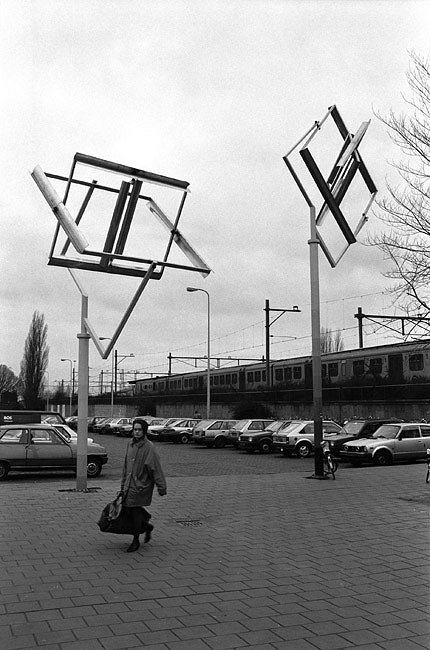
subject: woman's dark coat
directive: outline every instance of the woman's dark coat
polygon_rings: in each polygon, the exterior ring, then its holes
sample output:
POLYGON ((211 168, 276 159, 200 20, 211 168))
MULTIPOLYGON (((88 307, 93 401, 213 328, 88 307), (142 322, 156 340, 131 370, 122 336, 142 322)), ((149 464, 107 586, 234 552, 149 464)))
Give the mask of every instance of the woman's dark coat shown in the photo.
POLYGON ((131 440, 127 447, 121 482, 121 491, 125 494, 124 505, 128 507, 147 506, 151 504, 155 484, 161 497, 166 494, 166 480, 164 476, 158 456, 152 443, 145 437, 138 441, 131 440))

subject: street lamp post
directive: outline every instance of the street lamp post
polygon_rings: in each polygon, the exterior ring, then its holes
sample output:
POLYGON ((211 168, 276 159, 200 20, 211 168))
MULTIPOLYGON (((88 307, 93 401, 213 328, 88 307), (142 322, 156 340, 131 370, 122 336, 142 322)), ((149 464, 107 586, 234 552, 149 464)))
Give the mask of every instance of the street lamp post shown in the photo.
POLYGON ((114 395, 117 389, 117 370, 118 364, 122 361, 127 358, 134 358, 134 352, 127 355, 118 355, 117 349, 113 351, 112 358, 112 368, 111 391, 111 417, 113 417, 114 407, 114 395))
POLYGON ((70 364, 70 386, 69 407, 69 416, 73 415, 72 414, 72 408, 73 390, 72 385, 73 387, 73 374, 74 376, 73 368, 73 364, 77 362, 68 358, 61 358, 61 362, 68 361, 70 364))
POLYGON ((207 296, 207 395, 206 414, 206 418, 209 419, 210 417, 210 297, 209 292, 203 289, 199 288, 191 287, 187 287, 187 292, 194 292, 199 291, 205 293, 207 296))

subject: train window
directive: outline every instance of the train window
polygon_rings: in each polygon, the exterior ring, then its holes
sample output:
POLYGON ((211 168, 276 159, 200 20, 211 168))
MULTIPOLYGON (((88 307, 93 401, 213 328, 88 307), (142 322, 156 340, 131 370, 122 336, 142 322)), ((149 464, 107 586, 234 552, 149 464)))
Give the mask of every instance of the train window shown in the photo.
POLYGON ((184 388, 188 388, 188 384, 189 380, 186 378, 184 378, 184 388))
POLYGON ((260 382, 261 380, 261 372, 259 371, 255 371, 254 376, 254 381, 256 382, 260 382))
POLYGON ((293 375, 294 379, 301 379, 302 377, 302 367, 300 366, 294 366, 293 369, 293 375))
POLYGON ((292 368, 290 367, 286 367, 284 371, 284 375, 285 381, 291 381, 292 377, 292 368))
POLYGON ((226 384, 231 384, 231 374, 226 374, 226 384))
POLYGON ((193 379, 193 387, 196 388, 197 388, 198 384, 198 379, 199 378, 195 377, 193 379))
POLYGON ((369 364, 369 370, 371 374, 376 375, 380 375, 382 372, 382 358, 371 358, 369 364))
POLYGON ((363 359, 353 360, 353 375, 356 376, 362 376, 364 373, 364 361, 363 359))
POLYGON ((423 437, 430 437, 430 426, 426 425, 421 425, 421 433, 423 437))
POLYGON ((220 375, 219 378, 220 385, 224 385, 225 383, 225 375, 220 375))
POLYGON ((275 371, 275 380, 280 381, 284 380, 283 379, 283 369, 281 368, 276 368, 275 371))
POLYGON ((233 374, 232 377, 232 384, 236 384, 237 382, 237 374, 233 374))
POLYGON ((409 357, 409 369, 412 371, 419 371, 423 370, 424 365, 423 358, 423 354, 411 354, 409 357))
POLYGON ((214 385, 218 385, 219 383, 219 377, 217 374, 214 378, 214 385))
POLYGON ((337 362, 333 362, 328 364, 328 373, 329 377, 337 377, 339 373, 339 369, 338 364, 337 362))
POLYGON ((254 373, 252 372, 248 372, 247 375, 247 380, 249 383, 253 383, 254 381, 254 373))
POLYGON ((211 376, 210 379, 210 385, 212 386, 214 382, 213 381, 213 376, 211 376))
POLYGON ((322 374, 322 376, 323 378, 327 376, 327 366, 326 364, 322 364, 321 368, 322 374))

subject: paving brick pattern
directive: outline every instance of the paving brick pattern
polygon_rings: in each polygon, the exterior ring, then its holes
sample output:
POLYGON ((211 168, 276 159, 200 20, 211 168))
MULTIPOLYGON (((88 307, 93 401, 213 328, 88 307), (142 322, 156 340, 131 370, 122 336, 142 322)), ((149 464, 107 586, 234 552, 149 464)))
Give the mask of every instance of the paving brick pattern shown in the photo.
POLYGON ((430 647, 430 550, 429 541, 430 488, 424 481, 425 469, 422 463, 381 468, 340 468, 336 481, 305 480, 310 472, 265 472, 168 477, 168 497, 155 499, 151 508, 155 527, 153 540, 132 555, 124 552, 131 538, 100 533, 95 523, 104 505, 115 496, 119 481, 108 477, 91 483, 103 488, 93 493, 59 492, 75 483, 61 477, 46 479, 12 478, 1 485, 0 649, 44 648, 52 650, 116 650, 122 648, 185 650, 242 648, 304 650, 354 648, 365 650, 420 650, 430 647))

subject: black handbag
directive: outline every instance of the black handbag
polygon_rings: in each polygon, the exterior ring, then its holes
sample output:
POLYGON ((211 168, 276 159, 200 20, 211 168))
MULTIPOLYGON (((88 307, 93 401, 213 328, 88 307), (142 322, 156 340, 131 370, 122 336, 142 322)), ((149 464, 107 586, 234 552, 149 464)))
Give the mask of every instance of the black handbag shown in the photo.
MULTIPOLYGON (((128 534, 132 535, 135 533, 133 521, 129 508, 123 507, 122 502, 122 497, 118 496, 114 501, 105 506, 97 523, 101 531, 116 534, 128 534)), ((143 507, 142 511, 144 515, 142 519, 142 527, 139 533, 143 533, 146 532, 148 523, 151 516, 143 507)))

